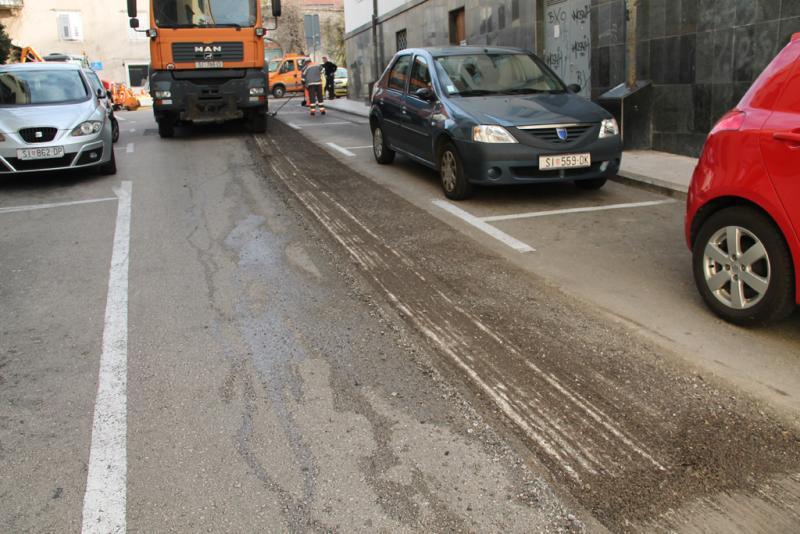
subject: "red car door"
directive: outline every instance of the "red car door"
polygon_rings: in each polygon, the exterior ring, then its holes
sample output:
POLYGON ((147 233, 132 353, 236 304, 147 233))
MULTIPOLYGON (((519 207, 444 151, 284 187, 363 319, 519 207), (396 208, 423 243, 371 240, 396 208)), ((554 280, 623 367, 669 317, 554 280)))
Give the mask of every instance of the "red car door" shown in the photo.
POLYGON ((764 162, 787 214, 790 219, 796 235, 800 237, 800 38, 784 51, 788 59, 794 63, 793 71, 779 98, 772 114, 765 124, 761 138, 761 145, 764 162))

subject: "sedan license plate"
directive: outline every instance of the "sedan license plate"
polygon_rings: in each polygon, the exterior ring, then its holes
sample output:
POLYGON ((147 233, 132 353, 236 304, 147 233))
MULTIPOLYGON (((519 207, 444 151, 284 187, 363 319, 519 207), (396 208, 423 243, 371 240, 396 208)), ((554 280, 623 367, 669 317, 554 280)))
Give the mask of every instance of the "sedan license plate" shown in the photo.
POLYGON ((544 156, 540 156, 539 161, 539 166, 540 170, 568 169, 577 168, 586 168, 591 166, 591 153, 581 153, 579 154, 558 155, 544 156))
POLYGON ((60 158, 65 155, 64 147, 57 146, 55 147, 29 148, 30 149, 17 149, 17 158, 22 161, 60 158))
POLYGON ((223 61, 200 61, 195 63, 195 67, 199 69, 210 69, 223 68, 223 61))

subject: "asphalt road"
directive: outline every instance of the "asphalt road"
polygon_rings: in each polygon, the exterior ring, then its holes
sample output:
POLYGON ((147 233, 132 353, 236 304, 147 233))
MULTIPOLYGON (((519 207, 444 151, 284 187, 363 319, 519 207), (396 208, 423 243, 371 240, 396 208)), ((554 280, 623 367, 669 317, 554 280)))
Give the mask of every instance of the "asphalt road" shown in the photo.
POLYGON ((677 238, 681 206, 667 198, 618 184, 588 195, 565 186, 488 191, 454 209, 443 203, 432 173, 400 158, 392 168, 370 162, 368 130, 362 120, 334 113, 313 122, 291 103, 263 136, 246 136, 237 125, 182 130, 176 139, 159 140, 149 111, 123 114, 123 136, 117 148, 119 174, 113 178, 73 174, 4 179, 0 189, 0 531, 61 532, 453 531, 538 532, 576 531, 793 532, 800 526, 800 432, 798 423, 797 316, 774 330, 742 332, 705 317, 681 268, 688 258, 677 238), (508 246, 522 243, 536 252, 508 246))

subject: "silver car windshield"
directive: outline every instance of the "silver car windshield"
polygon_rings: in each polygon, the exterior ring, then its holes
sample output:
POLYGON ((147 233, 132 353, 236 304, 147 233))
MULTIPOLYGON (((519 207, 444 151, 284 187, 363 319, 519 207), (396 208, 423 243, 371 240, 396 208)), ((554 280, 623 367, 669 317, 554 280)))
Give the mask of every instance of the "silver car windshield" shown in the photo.
POLYGON ((13 106, 34 105, 68 103, 87 100, 90 95, 89 90, 83 78, 78 71, 70 70, 32 70, 28 71, 0 71, 0 106, 13 106))
POLYGON ((435 64, 440 81, 449 95, 476 96, 491 94, 523 94, 546 93, 562 93, 566 91, 565 85, 534 56, 520 53, 479 53, 436 57, 435 64))
POLYGON ((154 0, 155 23, 158 27, 167 28, 217 27, 255 27, 257 10, 256 0, 154 0))

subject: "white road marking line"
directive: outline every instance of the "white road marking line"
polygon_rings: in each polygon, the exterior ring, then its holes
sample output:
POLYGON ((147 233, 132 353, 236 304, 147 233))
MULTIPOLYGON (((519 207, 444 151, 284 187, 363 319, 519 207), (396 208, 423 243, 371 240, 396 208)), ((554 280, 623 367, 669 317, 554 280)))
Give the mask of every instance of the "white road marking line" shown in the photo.
MULTIPOLYGON (((337 121, 327 122, 323 120, 318 120, 318 121, 306 123, 304 126, 321 126, 344 125, 358 125, 362 123, 347 121, 337 121)), ((314 120, 313 118, 309 120, 314 120)))
POLYGON ((666 199, 668 200, 651 201, 632 203, 626 203, 592 207, 574 208, 515 214, 484 217, 479 218, 485 222, 494 222, 547 216, 576 213, 580 213, 643 207, 675 203, 675 199, 666 199))
POLYGON ((119 200, 109 277, 102 349, 94 416, 82 521, 82 534, 124 533, 126 529, 127 423, 127 406, 128 290, 132 181, 123 181, 120 188, 115 190, 119 200))
POLYGON ((130 120, 122 116, 116 115, 116 117, 119 121, 123 121, 124 122, 130 120))
POLYGON ((343 147, 349 150, 366 149, 371 149, 374 147, 371 145, 367 145, 365 146, 345 147, 343 147))
POLYGON ((66 202, 19 206, 7 207, 0 207, 0 214, 7 213, 12 213, 45 209, 54 208, 77 205, 88 204, 112 201, 118 201, 117 197, 112 197, 110 198, 104 198, 84 200, 66 202))
POLYGON ((135 147, 134 143, 130 142, 132 143, 128 143, 126 148, 126 152, 130 154, 134 153, 135 147))
POLYGON ((135 133, 137 130, 134 128, 130 129, 127 131, 130 133, 135 133))
POLYGON ((334 143, 328 141, 327 145, 337 151, 346 156, 353 157, 355 157, 355 154, 351 152, 347 149, 340 146, 334 143))
POLYGON ((534 248, 516 239, 467 212, 455 206, 448 202, 440 200, 434 200, 433 204, 441 208, 508 246, 521 253, 534 252, 534 248))
POLYGON ((302 130, 302 127, 295 123, 289 122, 288 121, 287 125, 296 130, 302 130))

